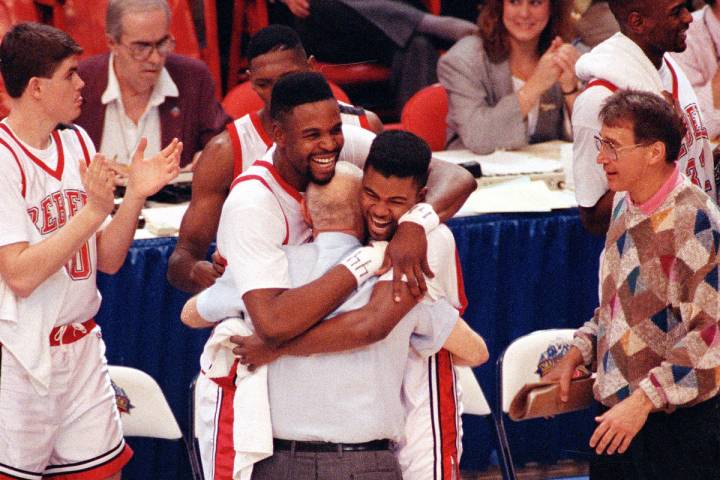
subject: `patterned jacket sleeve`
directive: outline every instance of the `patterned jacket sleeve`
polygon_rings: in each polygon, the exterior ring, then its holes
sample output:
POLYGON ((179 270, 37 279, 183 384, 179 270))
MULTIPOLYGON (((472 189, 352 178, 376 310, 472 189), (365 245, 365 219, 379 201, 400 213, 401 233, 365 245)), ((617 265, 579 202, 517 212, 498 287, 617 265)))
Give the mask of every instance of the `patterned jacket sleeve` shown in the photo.
POLYGON ((696 210, 695 215, 695 235, 677 249, 679 256, 683 256, 689 270, 687 276, 679 272, 675 280, 675 287, 680 292, 679 313, 681 325, 674 327, 681 330, 675 342, 664 355, 665 359, 660 365, 650 370, 648 376, 639 385, 657 408, 696 404, 713 397, 718 393, 720 374, 720 333, 718 323, 720 319, 720 292, 718 288, 718 279, 720 272, 718 249, 720 245, 720 230, 717 223, 711 222, 704 210, 696 210), (695 265, 689 262, 690 257, 694 259, 695 265))
POLYGON ((578 329, 574 336, 573 345, 579 349, 582 354, 584 365, 591 365, 596 356, 597 348, 597 336, 598 326, 597 317, 599 308, 597 308, 592 318, 586 322, 583 326, 578 329))

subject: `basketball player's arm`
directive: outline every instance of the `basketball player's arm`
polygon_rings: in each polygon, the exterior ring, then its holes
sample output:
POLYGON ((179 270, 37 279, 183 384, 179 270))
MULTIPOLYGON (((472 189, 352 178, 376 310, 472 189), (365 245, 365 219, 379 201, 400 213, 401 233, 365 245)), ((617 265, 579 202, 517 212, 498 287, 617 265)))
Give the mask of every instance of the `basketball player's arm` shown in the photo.
POLYGON ((609 189, 597 202, 593 207, 579 207, 580 217, 583 226, 592 234, 598 236, 604 236, 607 232, 609 226, 614 193, 609 189))
POLYGON ((251 290, 245 293, 242 298, 247 312, 252 320, 255 331, 259 338, 269 345, 276 346, 303 333, 337 308, 357 287, 357 282, 348 269, 341 265, 337 265, 317 279, 301 287, 290 289, 279 289, 271 288, 251 290))
POLYGON ((195 168, 193 176, 191 201, 181 223, 176 247, 169 260, 167 279, 174 287, 187 292, 196 293, 212 284, 222 273, 222 266, 206 261, 207 251, 216 234, 222 207, 232 180, 233 168, 232 150, 228 133, 225 131, 212 139, 206 146, 201 155, 195 168))
POLYGON ((237 345, 232 352, 239 356, 241 364, 258 366, 268 363, 283 355, 303 356, 318 353, 327 353, 345 351, 369 345, 385 338, 405 315, 416 305, 417 301, 409 292, 406 283, 401 295, 401 299, 398 303, 391 300, 392 282, 382 281, 375 286, 369 302, 361 308, 339 314, 316 325, 301 335, 278 346, 269 345, 256 336, 242 337, 238 336, 231 339, 237 345))
POLYGON ((475 367, 487 362, 489 358, 489 353, 484 339, 469 326, 462 318, 458 319, 449 336, 442 347, 448 350, 453 356, 454 364, 475 367))
POLYGON ((441 223, 446 222, 460 209, 470 195, 477 187, 476 180, 466 169, 452 163, 432 158, 429 167, 430 171, 427 184, 428 189, 425 201, 430 204, 438 215, 441 223))
POLYGON ((128 185, 121 205, 109 224, 98 233, 97 244, 97 269, 105 273, 114 274, 121 268, 134 238, 138 217, 147 197, 154 194, 178 175, 180 157, 183 147, 182 143, 175 139, 157 154, 148 158, 144 158, 144 153, 147 141, 143 136, 134 154, 130 168, 128 185))
POLYGON ((66 265, 85 243, 101 226, 114 207, 114 177, 104 158, 98 159, 94 159, 88 167, 81 161, 80 166, 84 186, 88 199, 87 204, 60 229, 53 235, 35 244, 24 242, 13 243, 0 247, 0 275, 18 297, 28 297, 43 282, 66 265))

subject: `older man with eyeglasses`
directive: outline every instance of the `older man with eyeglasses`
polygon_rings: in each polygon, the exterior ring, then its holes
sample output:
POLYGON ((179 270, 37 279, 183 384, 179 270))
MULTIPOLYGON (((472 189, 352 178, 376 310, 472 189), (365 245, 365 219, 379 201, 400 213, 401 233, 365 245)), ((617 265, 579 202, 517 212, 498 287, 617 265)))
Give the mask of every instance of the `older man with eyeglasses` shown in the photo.
POLYGON ((597 370, 593 396, 600 404, 596 428, 588 443, 595 453, 590 466, 590 480, 657 479, 720 479, 720 432, 720 327, 720 211, 712 198, 690 180, 676 159, 683 146, 685 127, 677 111, 657 94, 622 89, 607 99, 599 114, 602 126, 595 140, 598 151, 596 161, 603 169, 612 197, 611 220, 600 265, 600 301, 593 317, 577 330, 571 349, 543 379, 560 382, 560 401, 567 401, 572 374, 578 365, 593 365, 597 370))
POLYGON ((213 136, 221 132, 230 120, 214 96, 214 83, 208 69, 201 61, 173 54, 175 42, 170 32, 171 12, 166 0, 109 0, 106 17, 106 33, 110 52, 88 58, 79 64, 79 74, 86 84, 82 92, 84 104, 77 123, 84 127, 101 152, 115 161, 117 170, 122 174, 123 165, 128 164, 141 137, 149 139, 146 154, 152 155, 173 138, 178 137, 184 144, 181 166, 190 166, 193 159, 213 136))

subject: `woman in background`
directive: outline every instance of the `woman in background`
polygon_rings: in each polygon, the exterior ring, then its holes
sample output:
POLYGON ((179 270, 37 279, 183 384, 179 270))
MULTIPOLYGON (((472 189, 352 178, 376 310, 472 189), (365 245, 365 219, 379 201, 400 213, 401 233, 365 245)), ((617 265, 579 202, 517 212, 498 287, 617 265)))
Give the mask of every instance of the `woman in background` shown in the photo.
POLYGON ((478 19, 479 34, 462 38, 442 57, 438 66, 438 77, 448 93, 449 100, 447 148, 452 149, 467 148, 478 154, 487 154, 498 148, 516 149, 532 143, 558 139, 570 139, 569 115, 580 88, 573 68, 580 53, 568 43, 574 36, 571 20, 572 0, 487 0, 478 19))

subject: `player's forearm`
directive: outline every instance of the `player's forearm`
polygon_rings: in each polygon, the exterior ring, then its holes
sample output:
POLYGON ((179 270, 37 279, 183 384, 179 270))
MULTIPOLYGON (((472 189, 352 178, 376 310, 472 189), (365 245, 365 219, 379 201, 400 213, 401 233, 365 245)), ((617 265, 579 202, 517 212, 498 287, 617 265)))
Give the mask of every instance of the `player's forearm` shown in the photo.
POLYGON ((612 207, 614 192, 608 190, 598 201, 593 207, 580 207, 580 218, 583 225, 592 235, 603 236, 607 233, 609 226, 612 207))
POLYGON ((385 338, 405 315, 415 306, 416 300, 409 292, 407 288, 403 289, 400 294, 400 302, 391 301, 392 286, 390 282, 381 282, 374 288, 372 296, 369 302, 361 308, 341 313, 316 325, 305 333, 291 340, 280 347, 282 355, 302 356, 317 353, 329 353, 345 351, 363 347, 379 341, 385 338))
POLYGON ((432 205, 441 222, 445 222, 459 210, 472 192, 476 189, 477 183, 471 174, 461 167, 439 160, 433 159, 430 164, 430 172, 427 185, 428 189, 426 202, 432 205))
POLYGON ((463 319, 459 318, 443 347, 448 350, 452 355, 456 364, 475 367, 484 363, 488 360, 489 356, 488 350, 484 339, 467 325, 463 319))
POLYGON ((35 244, 21 243, 8 245, 0 248, 0 274, 17 296, 27 297, 43 282, 67 264, 71 259, 96 232, 100 227, 105 217, 103 213, 94 210, 90 208, 82 208, 65 226, 50 237, 35 244))
POLYGON ((252 291, 245 294, 243 300, 255 328, 256 334, 264 341, 270 345, 278 345, 291 339, 306 331, 338 307, 353 291, 357 286, 355 278, 345 266, 335 266, 321 277, 301 287, 279 291, 271 295, 260 295, 252 291))
MULTIPOLYGON (((190 293, 197 293, 205 287, 196 281, 192 273, 195 264, 205 260, 205 253, 201 254, 194 248, 189 248, 179 239, 178 244, 169 259, 167 275, 167 279, 171 285, 180 290, 190 293)), ((208 251, 206 246, 205 251, 208 251)))
POLYGON ((133 241, 139 214, 144 205, 145 198, 133 195, 128 192, 118 210, 108 225, 100 233, 97 244, 98 252, 98 270, 104 273, 115 274, 122 266, 128 251, 133 241))

